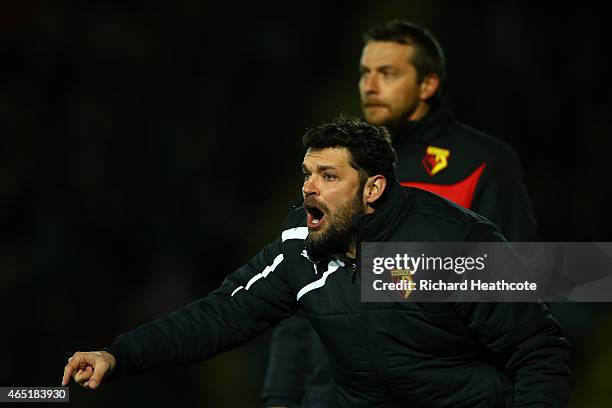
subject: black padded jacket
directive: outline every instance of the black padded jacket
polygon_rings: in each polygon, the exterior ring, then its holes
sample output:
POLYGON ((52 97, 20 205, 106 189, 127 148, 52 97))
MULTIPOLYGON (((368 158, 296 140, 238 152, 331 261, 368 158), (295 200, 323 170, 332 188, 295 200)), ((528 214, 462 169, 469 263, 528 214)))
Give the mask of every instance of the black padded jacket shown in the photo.
MULTIPOLYGON (((537 241, 536 225, 527 192, 523 184, 522 168, 515 152, 506 144, 466 125, 453 118, 446 100, 440 99, 422 120, 410 123, 393 130, 393 144, 398 156, 398 178, 402 185, 416 187, 436 193, 487 218, 497 226, 509 241, 537 241)), ((276 328, 271 342, 270 357, 262 394, 265 406, 282 406, 308 408, 329 408, 334 406, 333 376, 319 338, 302 315, 298 314, 282 323, 276 328)))
MULTIPOLYGON (((504 406, 500 372, 512 373, 515 406, 566 406, 572 380, 569 368, 570 349, 555 321, 543 303, 370 303, 361 301, 358 263, 342 254, 314 254, 308 244, 304 207, 298 207, 291 212, 279 237, 226 279, 219 289, 179 310, 118 337, 108 349, 117 359, 117 374, 201 361, 243 344, 265 329, 281 321, 301 309, 325 346, 334 375, 336 404, 342 407, 491 407, 504 406)), ((387 199, 374 213, 355 217, 354 224, 359 242, 481 241, 504 241, 498 229, 485 219, 438 196, 415 188, 404 188, 397 184, 389 186, 387 199)))

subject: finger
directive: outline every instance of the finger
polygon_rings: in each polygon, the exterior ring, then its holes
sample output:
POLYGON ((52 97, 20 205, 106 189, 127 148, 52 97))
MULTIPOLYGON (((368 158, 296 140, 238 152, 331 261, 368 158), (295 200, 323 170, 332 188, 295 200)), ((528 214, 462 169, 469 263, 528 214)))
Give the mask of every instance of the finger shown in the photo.
POLYGON ((80 369, 73 371, 73 379, 75 383, 82 385, 85 381, 82 381, 82 375, 84 371, 85 370, 80 369))
POLYGON ((75 382, 79 383, 79 384, 89 380, 93 372, 93 370, 91 366, 87 366, 83 371, 83 369, 79 369, 76 373, 74 377, 75 382))
POLYGON ((86 361, 86 354, 81 352, 76 352, 68 361, 67 366, 68 366, 72 367, 74 371, 75 370, 79 368, 83 368, 82 366, 86 361))
POLYGON ((104 376, 110 367, 107 361, 101 360, 95 367, 90 379, 88 382, 88 387, 92 389, 96 389, 99 385, 104 377, 104 376))
POLYGON ((80 368, 85 368, 80 365, 85 362, 85 359, 83 353, 77 351, 68 361, 66 365, 64 370, 64 374, 62 380, 62 386, 66 386, 69 383, 70 379, 74 372, 80 368))
POLYGON ((62 386, 64 386, 68 385, 69 381, 72 376, 72 375, 75 370, 70 364, 67 364, 64 369, 64 372, 62 380, 62 386))
POLYGON ((73 376, 73 380, 78 383, 81 377, 83 370, 79 368, 78 370, 74 371, 73 376))
POLYGON ((66 386, 68 383, 68 379, 70 378, 72 369, 67 365, 66 364, 63 374, 61 384, 62 387, 66 386))

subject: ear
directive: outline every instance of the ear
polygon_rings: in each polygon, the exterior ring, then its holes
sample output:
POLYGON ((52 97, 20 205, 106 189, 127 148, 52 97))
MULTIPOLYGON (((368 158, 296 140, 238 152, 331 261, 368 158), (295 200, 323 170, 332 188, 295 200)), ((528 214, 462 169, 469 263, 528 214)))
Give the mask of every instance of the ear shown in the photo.
POLYGON ((378 200, 383 194, 385 190, 386 186, 386 180, 384 176, 380 175, 376 175, 368 178, 365 184, 363 196, 365 204, 366 204, 367 212, 373 211, 372 204, 378 200))
POLYGON ((426 75, 420 86, 420 100, 425 101, 429 100, 437 91, 440 85, 440 79, 438 75, 434 73, 426 75))

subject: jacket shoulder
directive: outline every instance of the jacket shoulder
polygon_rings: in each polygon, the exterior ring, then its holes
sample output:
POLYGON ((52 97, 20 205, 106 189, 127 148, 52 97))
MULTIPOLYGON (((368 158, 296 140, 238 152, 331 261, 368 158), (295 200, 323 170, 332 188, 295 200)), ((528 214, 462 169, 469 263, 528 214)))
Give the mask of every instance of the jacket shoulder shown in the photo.
POLYGON ((430 241, 459 241, 470 240, 469 236, 475 231, 480 235, 489 232, 494 235, 500 231, 489 220, 434 193, 411 187, 403 187, 406 193, 412 208, 405 221, 406 228, 417 233, 415 240, 430 241))
POLYGON ((457 139, 458 143, 465 144, 469 149, 475 153, 479 153, 486 157, 494 158, 493 162, 498 162, 506 164, 519 162, 517 153, 509 144, 502 140, 466 124, 455 120, 449 126, 449 133, 452 137, 457 139))
POLYGON ((306 225, 306 212, 304 207, 302 203, 297 204, 291 207, 287 216, 283 224, 283 230, 294 228, 306 225))
POLYGON ((412 207, 410 213, 414 214, 418 214, 425 217, 430 217, 442 219, 451 224, 464 225, 468 225, 473 222, 483 220, 484 218, 473 212, 464 208, 437 194, 424 190, 412 187, 403 187, 407 195, 412 207))

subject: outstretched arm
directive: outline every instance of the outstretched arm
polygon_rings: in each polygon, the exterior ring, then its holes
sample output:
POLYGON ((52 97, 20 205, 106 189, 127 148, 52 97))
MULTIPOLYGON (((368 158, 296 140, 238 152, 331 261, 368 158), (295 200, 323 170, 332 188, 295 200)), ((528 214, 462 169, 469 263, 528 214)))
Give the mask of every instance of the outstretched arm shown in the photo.
POLYGON ((95 358, 95 352, 72 357, 77 360, 66 365, 64 383, 72 375, 76 381, 85 385, 83 380, 90 371, 94 382, 89 381, 88 388, 95 388, 105 375, 140 372, 150 369, 197 362, 207 359, 245 343, 266 328, 291 315, 298 306, 288 285, 281 247, 281 240, 279 239, 266 247, 246 264, 226 278, 221 287, 210 294, 176 311, 119 336, 111 346, 105 350, 109 353, 98 352, 105 356, 109 354, 116 361, 113 366, 108 359, 102 360, 95 358), (97 375, 96 366, 100 373, 105 372, 102 376, 97 375))

